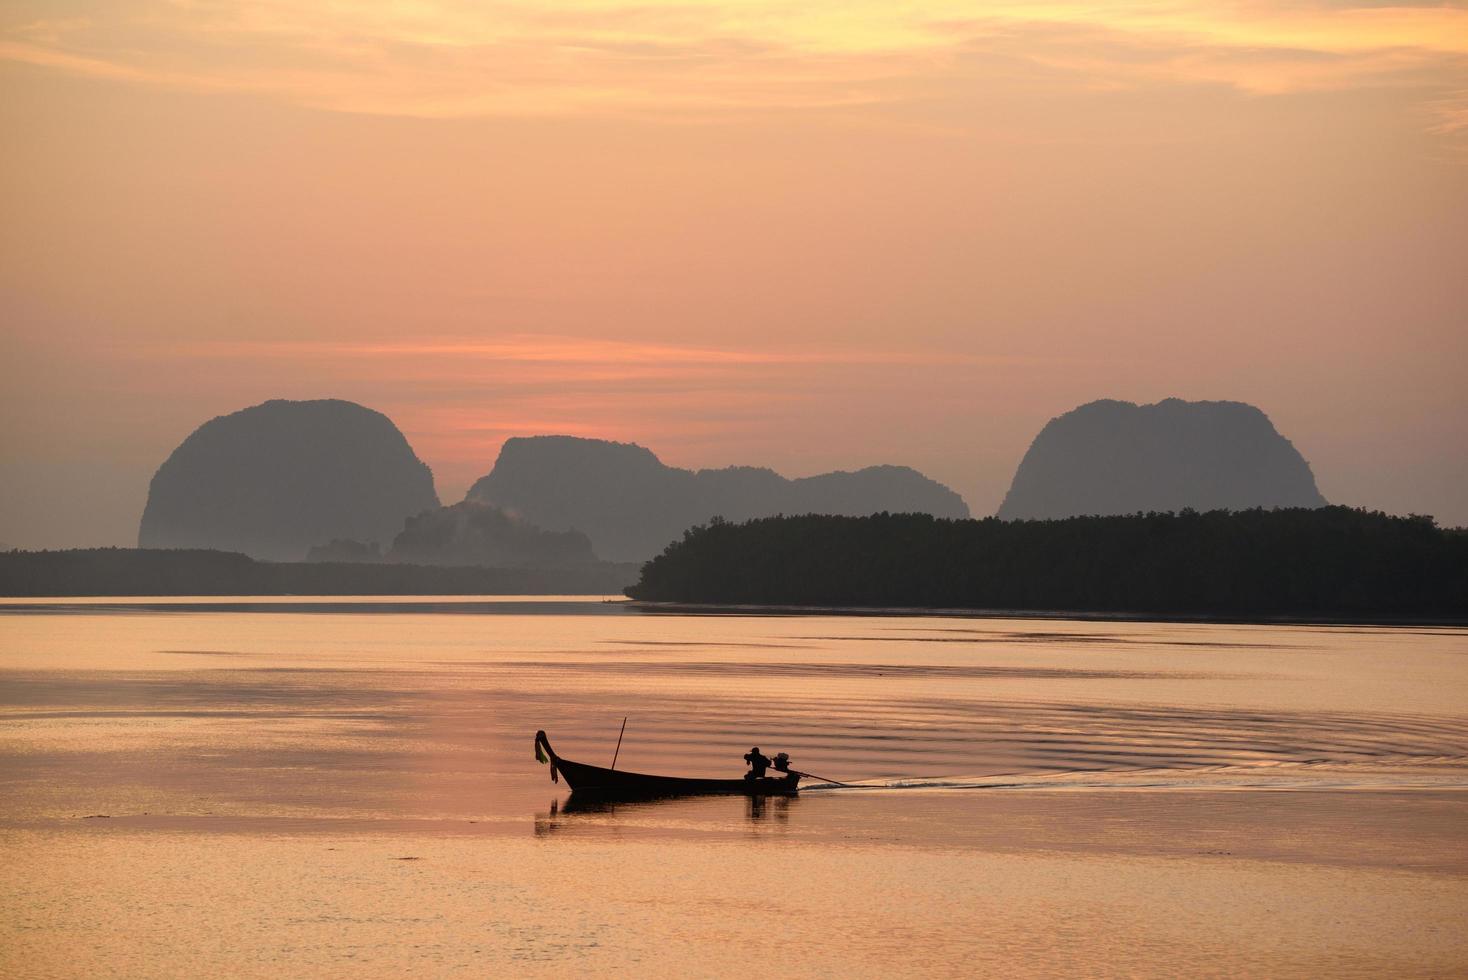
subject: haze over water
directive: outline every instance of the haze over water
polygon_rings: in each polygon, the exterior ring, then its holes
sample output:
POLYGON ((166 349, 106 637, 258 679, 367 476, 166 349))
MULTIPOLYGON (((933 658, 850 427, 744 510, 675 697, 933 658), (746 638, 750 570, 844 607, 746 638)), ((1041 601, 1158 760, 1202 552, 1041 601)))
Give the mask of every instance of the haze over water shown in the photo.
POLYGON ((1468 631, 898 617, 651 616, 592 599, 242 600, 6 601, 0 611, 0 971, 14 975, 560 973, 600 970, 670 974, 784 970, 809 974, 1451 975, 1468 971, 1461 925, 1468 900, 1468 631), (796 767, 858 786, 809 784, 795 800, 704 799, 583 808, 532 757, 537 727, 567 759, 608 765, 623 716, 629 717, 618 768, 679 775, 738 775, 748 747, 791 752, 796 767))

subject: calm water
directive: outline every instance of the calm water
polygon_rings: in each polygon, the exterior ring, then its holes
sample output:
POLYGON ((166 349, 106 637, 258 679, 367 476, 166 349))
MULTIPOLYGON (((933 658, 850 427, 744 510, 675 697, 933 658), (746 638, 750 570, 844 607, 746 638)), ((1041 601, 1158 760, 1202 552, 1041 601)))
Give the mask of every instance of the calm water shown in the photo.
POLYGON ((240 600, 7 602, 0 612, 0 971, 14 975, 391 974, 626 972, 707 975, 779 970, 800 975, 1468 974, 1468 634, 1461 630, 1235 626, 901 617, 656 616, 588 600, 240 600), (790 752, 797 767, 857 786, 811 786, 793 800, 702 799, 584 809, 533 760, 532 733, 544 727, 562 756, 607 765, 624 715, 629 717, 618 768, 691 775, 739 775, 747 747, 790 752))

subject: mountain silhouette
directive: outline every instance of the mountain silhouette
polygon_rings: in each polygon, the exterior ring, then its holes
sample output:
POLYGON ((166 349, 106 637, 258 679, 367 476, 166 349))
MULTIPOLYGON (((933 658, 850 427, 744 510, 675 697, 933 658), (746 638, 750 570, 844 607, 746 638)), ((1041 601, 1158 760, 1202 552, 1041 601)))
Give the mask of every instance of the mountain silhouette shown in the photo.
POLYGON ((304 558, 310 548, 336 539, 388 542, 403 529, 406 517, 439 506, 430 470, 416 456, 400 431, 385 415, 343 400, 271 401, 207 421, 178 446, 153 476, 139 532, 140 548, 199 548, 238 551, 259 559, 295 562, 304 558))
POLYGON ((1163 511, 1325 506, 1307 462, 1258 407, 1228 400, 1191 402, 1170 398, 1149 406, 1114 400, 1092 401, 1050 421, 1036 437, 1021 462, 997 516, 1002 519, 1041 519, 1163 511))
POLYGON ((744 466, 694 471, 666 466, 650 451, 640 445, 566 436, 539 436, 507 439, 491 472, 473 485, 466 499, 493 504, 549 530, 578 530, 588 535, 597 554, 610 561, 642 561, 656 554, 688 528, 717 515, 733 520, 787 513, 862 515, 883 511, 925 513, 946 517, 968 517, 968 508, 955 492, 907 467, 881 466, 790 480, 769 469, 744 466))
POLYGON ((467 500, 461 503, 424 512, 408 519, 402 532, 397 535, 387 556, 388 560, 426 565, 491 566, 498 567, 528 565, 551 567, 595 561, 596 557, 586 535, 577 531, 548 531, 483 502, 467 500))

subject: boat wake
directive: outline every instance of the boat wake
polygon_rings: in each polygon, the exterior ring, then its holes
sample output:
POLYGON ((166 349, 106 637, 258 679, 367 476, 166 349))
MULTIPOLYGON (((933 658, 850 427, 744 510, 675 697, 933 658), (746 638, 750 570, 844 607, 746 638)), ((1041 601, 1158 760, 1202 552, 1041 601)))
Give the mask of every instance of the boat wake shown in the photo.
POLYGON ((1256 764, 1185 769, 1167 768, 1114 769, 1097 771, 1010 773, 989 775, 872 779, 840 784, 813 782, 801 788, 806 793, 882 791, 1223 791, 1235 790, 1320 791, 1404 791, 1409 790, 1454 791, 1468 790, 1468 757, 1445 756, 1382 760, 1366 764, 1334 762, 1262 762, 1256 764))

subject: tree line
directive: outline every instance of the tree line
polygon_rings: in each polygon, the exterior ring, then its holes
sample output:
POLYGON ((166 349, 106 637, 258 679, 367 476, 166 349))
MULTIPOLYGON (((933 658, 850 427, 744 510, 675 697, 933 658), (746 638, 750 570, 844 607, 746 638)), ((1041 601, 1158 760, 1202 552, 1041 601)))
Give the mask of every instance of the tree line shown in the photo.
POLYGON ((239 553, 211 550, 98 548, 55 551, 0 551, 0 596, 348 595, 618 594, 635 575, 634 565, 593 562, 563 567, 531 567, 437 566, 388 563, 279 563, 258 561, 239 553))
POLYGON ((1324 508, 1163 513, 1016 521, 939 519, 927 515, 881 513, 866 517, 780 516, 733 523, 718 519, 691 529, 642 568, 640 581, 626 592, 636 599, 684 603, 1031 610, 1219 616, 1468 617, 1468 533, 1440 529, 1432 519, 1333 506, 1324 508))

